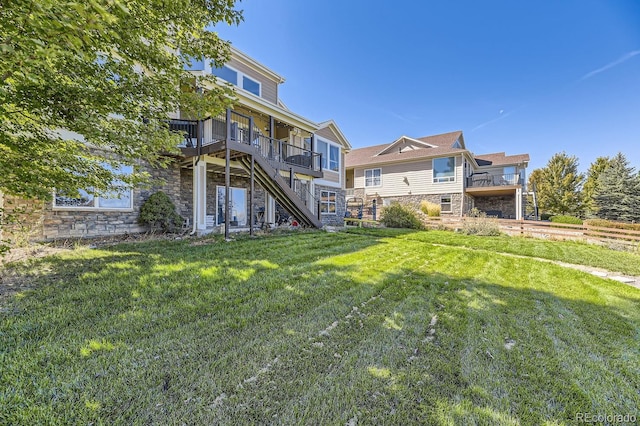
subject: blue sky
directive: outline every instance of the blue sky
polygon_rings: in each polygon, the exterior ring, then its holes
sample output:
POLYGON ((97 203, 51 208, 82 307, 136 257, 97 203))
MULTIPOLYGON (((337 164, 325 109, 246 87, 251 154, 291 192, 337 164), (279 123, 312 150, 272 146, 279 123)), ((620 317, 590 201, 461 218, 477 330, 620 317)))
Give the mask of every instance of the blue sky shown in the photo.
POLYGON ((477 154, 504 151, 508 154, 530 153, 530 170, 543 166, 554 153, 564 151, 579 158, 582 171, 597 157, 622 151, 636 168, 640 167, 640 1, 622 0, 457 1, 271 0, 244 0, 238 7, 244 10, 245 21, 237 27, 221 25, 214 28, 224 39, 286 78, 279 95, 291 110, 318 122, 334 118, 354 148, 390 142, 402 135, 420 137, 462 129, 467 147, 477 154))

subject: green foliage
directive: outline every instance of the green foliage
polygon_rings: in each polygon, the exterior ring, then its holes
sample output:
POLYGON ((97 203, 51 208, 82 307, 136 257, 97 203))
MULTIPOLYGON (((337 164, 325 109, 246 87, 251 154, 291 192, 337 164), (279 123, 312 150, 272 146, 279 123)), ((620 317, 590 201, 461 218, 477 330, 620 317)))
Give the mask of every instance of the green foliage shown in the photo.
POLYGON ((602 219, 588 219, 583 223, 588 226, 608 228, 621 229, 629 230, 640 231, 640 223, 631 223, 619 222, 602 219))
POLYGON ((164 192, 160 191, 151 195, 141 206, 138 221, 140 224, 149 226, 153 229, 160 229, 165 232, 172 232, 178 230, 182 227, 184 220, 176 211, 176 207, 169 197, 164 192))
POLYGON ((441 206, 435 203, 430 202, 425 200, 423 200, 420 204, 420 210, 428 216, 431 217, 439 217, 441 213, 441 206))
POLYGON ((558 223, 573 224, 582 225, 583 223, 582 219, 579 218, 574 216, 564 215, 557 215, 550 218, 551 222, 558 223))
POLYGON ((501 234, 499 226, 496 219, 487 217, 486 213, 481 211, 476 208, 472 208, 469 212, 464 220, 463 225, 462 232, 467 235, 490 236, 497 236, 501 234))
POLYGON ((555 154, 548 162, 544 168, 534 170, 529 177, 529 187, 536 191, 539 208, 544 211, 556 214, 577 214, 581 212, 582 208, 582 197, 580 191, 585 175, 578 173, 578 159, 574 156, 568 156, 565 152, 555 154))
POLYGON ((582 194, 584 209, 584 213, 587 217, 592 216, 597 212, 597 206, 594 197, 599 185, 599 178, 603 171, 611 164, 612 160, 608 157, 599 157, 590 165, 582 190, 582 194))
POLYGON ((121 163, 134 166, 141 158, 154 167, 164 166, 170 157, 162 155, 176 150, 181 137, 169 131, 165 119, 177 109, 188 111, 196 109, 202 114, 215 114, 231 103, 231 89, 214 87, 213 78, 200 77, 196 84, 209 90, 197 97, 190 88, 196 83, 190 73, 183 68, 192 59, 210 58, 219 66, 229 58, 228 44, 207 28, 219 22, 238 24, 242 18, 241 13, 233 9, 235 0, 213 0, 198 2, 151 0, 100 0, 82 1, 60 0, 16 0, 2 3, 0 10, 0 168, 0 192, 30 198, 51 199, 52 188, 71 193, 80 188, 92 188, 97 191, 110 191, 116 178, 130 185, 148 181, 148 176, 135 170, 131 176, 115 176, 111 168, 121 163), (113 158, 107 160, 89 151, 86 141, 93 147, 113 152, 113 158))
POLYGON ((424 229, 424 227, 421 221, 420 221, 412 207, 395 202, 388 206, 384 207, 381 212, 380 222, 390 228, 424 229))
POLYGON ((546 221, 546 220, 550 220, 553 215, 549 213, 543 213, 540 215, 540 219, 546 221))
POLYGON ((634 168, 629 166, 629 162, 622 153, 619 153, 610 160, 610 164, 603 170, 598 179, 598 185, 594 195, 594 199, 597 210, 596 214, 598 218, 616 221, 631 222, 640 221, 640 175, 636 174, 634 168))

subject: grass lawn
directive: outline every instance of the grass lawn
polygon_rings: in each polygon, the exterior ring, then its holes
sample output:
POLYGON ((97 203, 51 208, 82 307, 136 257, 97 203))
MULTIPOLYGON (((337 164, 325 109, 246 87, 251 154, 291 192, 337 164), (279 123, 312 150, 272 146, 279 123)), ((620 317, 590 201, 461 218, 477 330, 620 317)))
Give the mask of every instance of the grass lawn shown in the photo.
POLYGON ((640 290, 545 262, 496 254, 496 250, 610 268, 639 275, 640 256, 586 245, 504 237, 490 238, 461 236, 446 232, 415 232, 383 230, 361 230, 347 233, 304 233, 251 239, 245 236, 229 243, 214 240, 138 243, 97 250, 80 250, 13 266, 11 272, 37 288, 17 295, 0 307, 0 424, 258 424, 532 424, 575 424, 576 413, 640 415, 640 290))

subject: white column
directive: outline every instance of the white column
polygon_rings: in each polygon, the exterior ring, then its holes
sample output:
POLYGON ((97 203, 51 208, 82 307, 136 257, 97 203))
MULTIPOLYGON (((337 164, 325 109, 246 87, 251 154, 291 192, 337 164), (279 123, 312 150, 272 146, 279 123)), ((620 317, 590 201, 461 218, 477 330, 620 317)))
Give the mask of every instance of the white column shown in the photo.
POLYGON ((522 220, 523 218, 523 206, 522 189, 517 187, 515 196, 516 198, 515 203, 516 201, 516 219, 518 220, 522 220))
POLYGON ((206 231, 206 196, 207 192, 206 183, 206 163, 201 160, 194 168, 194 191, 196 195, 196 204, 194 208, 196 212, 197 224, 197 231, 206 231))

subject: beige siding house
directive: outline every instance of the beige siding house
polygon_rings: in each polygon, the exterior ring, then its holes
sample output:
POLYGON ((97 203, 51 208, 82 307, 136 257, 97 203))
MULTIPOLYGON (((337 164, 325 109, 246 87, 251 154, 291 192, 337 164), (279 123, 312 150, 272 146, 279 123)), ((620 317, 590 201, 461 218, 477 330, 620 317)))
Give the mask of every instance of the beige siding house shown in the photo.
MULTIPOLYGON (((170 119, 169 128, 184 135, 180 153, 167 169, 154 169, 142 164, 135 166, 146 169, 160 184, 152 188, 127 188, 109 198, 81 188, 79 199, 55 194, 52 203, 35 203, 31 234, 33 239, 46 240, 73 237, 87 237, 141 232, 146 229, 137 223, 140 206, 152 193, 161 190, 168 194, 184 219, 189 231, 200 234, 216 231, 245 230, 287 222, 312 227, 343 224, 345 208, 345 156, 352 146, 334 121, 317 122, 290 111, 278 96, 278 89, 284 78, 264 65, 232 47, 230 61, 221 68, 212 68, 210 60, 192 63, 188 69, 194 76, 213 75, 217 77, 215 85, 232 84, 238 103, 219 116, 196 120, 178 111, 170 119)), ((18 203, 0 197, 0 207, 18 203)), ((122 169, 123 173, 130 173, 130 167, 122 169)))
POLYGON ((420 138, 403 136, 391 143, 351 150, 346 157, 346 179, 347 197, 366 201, 376 200, 379 205, 387 205, 394 201, 399 201, 417 204, 424 200, 439 204, 443 215, 462 216, 475 207, 492 215, 507 218, 522 218, 524 210, 523 186, 525 181, 529 154, 507 155, 503 153, 476 155, 467 149, 462 131, 448 133, 420 138))

